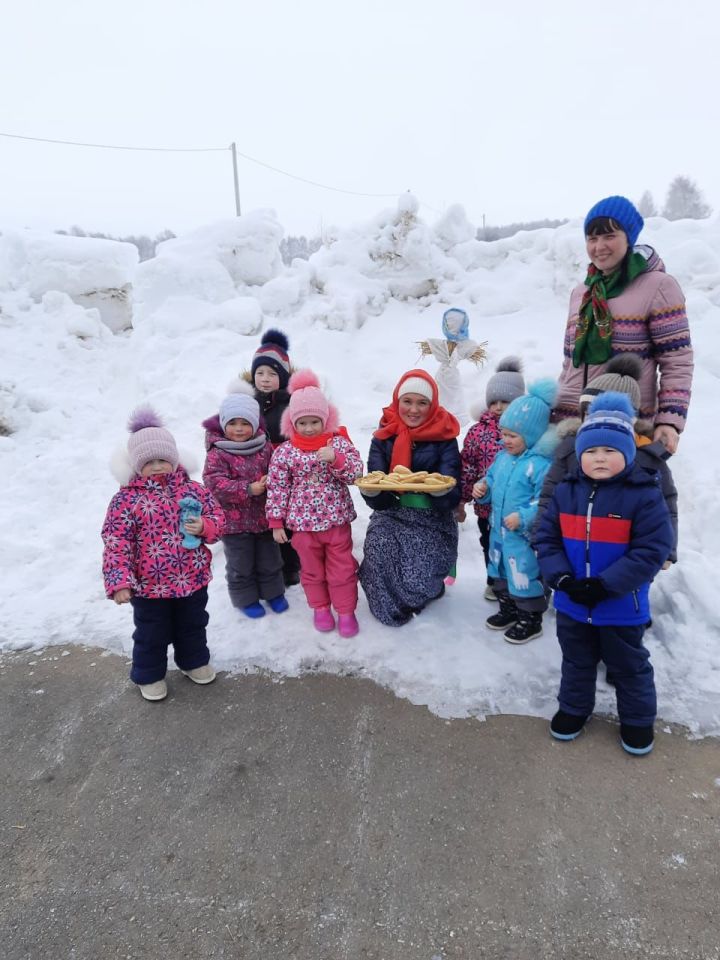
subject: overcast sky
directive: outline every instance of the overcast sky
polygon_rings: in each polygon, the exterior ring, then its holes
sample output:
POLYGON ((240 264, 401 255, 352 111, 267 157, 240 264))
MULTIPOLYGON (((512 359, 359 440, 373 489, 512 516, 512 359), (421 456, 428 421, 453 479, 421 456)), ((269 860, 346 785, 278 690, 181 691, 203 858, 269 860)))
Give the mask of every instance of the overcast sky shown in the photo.
MULTIPOLYGON (((0 133, 131 146, 225 148, 234 140, 241 152, 293 174, 343 190, 382 195, 412 189, 430 220, 451 203, 463 203, 472 222, 496 224, 547 217, 575 217, 606 194, 623 193, 635 200, 648 188, 661 207, 669 183, 678 173, 693 177, 716 213, 720 212, 720 14, 710 0, 609 0, 592 4, 576 0, 361 0, 63 0, 3 0, 0 133)), ((112 151, 1 139, 0 225, 62 228, 76 223, 89 230, 153 233, 167 227, 179 232, 234 213, 231 153, 157 153, 112 151)), ((353 223, 393 203, 392 198, 352 196, 304 184, 239 159, 242 208, 273 207, 288 232, 316 233, 321 223, 353 223)))

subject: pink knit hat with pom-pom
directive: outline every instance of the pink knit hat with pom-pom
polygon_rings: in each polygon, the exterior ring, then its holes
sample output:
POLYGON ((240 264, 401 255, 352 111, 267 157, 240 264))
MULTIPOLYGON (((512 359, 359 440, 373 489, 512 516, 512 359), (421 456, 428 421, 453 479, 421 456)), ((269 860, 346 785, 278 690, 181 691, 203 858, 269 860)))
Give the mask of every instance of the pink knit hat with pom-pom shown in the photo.
POLYGON ((290 420, 293 426, 299 418, 307 416, 316 417, 322 420, 324 429, 327 424, 330 413, 330 406, 320 387, 319 379, 312 370, 306 369, 297 372, 290 378, 288 386, 290 397, 288 409, 290 420))
POLYGON ((128 428, 131 434, 128 444, 128 453, 131 465, 136 474, 140 474, 142 469, 149 461, 157 459, 168 461, 175 471, 179 463, 179 453, 173 436, 164 426, 162 420, 150 406, 136 409, 131 415, 128 424, 128 428))

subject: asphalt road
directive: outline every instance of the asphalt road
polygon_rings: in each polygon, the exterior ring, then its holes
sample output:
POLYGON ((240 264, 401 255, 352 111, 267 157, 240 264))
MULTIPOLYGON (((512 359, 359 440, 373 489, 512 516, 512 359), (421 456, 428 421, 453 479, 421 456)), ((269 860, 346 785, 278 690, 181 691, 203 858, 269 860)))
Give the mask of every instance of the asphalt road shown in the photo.
POLYGON ((720 959, 720 753, 717 740, 690 741, 679 731, 658 734, 653 755, 633 759, 620 750, 617 726, 595 719, 578 741, 565 745, 549 738, 546 721, 517 717, 445 721, 364 680, 315 675, 293 680, 223 675, 209 687, 197 687, 176 672, 169 674, 170 697, 162 703, 145 703, 127 679, 125 661, 91 648, 70 647, 0 657, 0 731, 3 749, 0 807, 0 956, 5 960, 143 960, 233 958, 245 960, 534 960, 646 958, 720 959))

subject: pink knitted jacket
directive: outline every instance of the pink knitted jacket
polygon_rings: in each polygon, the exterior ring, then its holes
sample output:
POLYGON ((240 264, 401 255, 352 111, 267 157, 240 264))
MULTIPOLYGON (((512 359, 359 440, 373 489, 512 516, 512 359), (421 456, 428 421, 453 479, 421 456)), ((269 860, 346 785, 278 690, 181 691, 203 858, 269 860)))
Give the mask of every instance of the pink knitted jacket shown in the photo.
POLYGON ((292 530, 307 532, 323 531, 352 522, 357 517, 347 485, 363 474, 363 464, 357 449, 344 437, 335 435, 330 442, 337 452, 334 463, 328 464, 318 460, 315 451, 302 451, 287 441, 274 450, 268 476, 267 515, 270 528, 287 527, 292 530))
MULTIPOLYGON (((693 368, 693 354, 684 297, 676 280, 665 272, 664 264, 652 248, 642 246, 635 249, 649 257, 648 270, 639 276, 618 296, 607 301, 613 317, 612 354, 628 352, 637 355, 642 363, 640 417, 658 425, 669 424, 681 432, 685 426, 691 391, 693 368)), ((586 383, 606 370, 604 365, 582 365, 576 369, 572 362, 577 317, 586 286, 582 282, 572 292, 564 340, 564 359, 553 416, 554 420, 577 415, 579 398, 586 383)))
POLYGON ((188 596, 209 583, 211 579, 211 554, 205 543, 215 543, 223 531, 223 513, 211 494, 201 484, 191 481, 180 465, 175 472, 150 478, 134 477, 114 495, 109 505, 102 529, 102 538, 104 543, 103 570, 106 594, 110 598, 120 589, 129 588, 138 596, 148 598, 172 598, 188 596), (201 503, 204 524, 203 543, 195 548, 182 547, 179 500, 186 496, 193 497, 201 503))

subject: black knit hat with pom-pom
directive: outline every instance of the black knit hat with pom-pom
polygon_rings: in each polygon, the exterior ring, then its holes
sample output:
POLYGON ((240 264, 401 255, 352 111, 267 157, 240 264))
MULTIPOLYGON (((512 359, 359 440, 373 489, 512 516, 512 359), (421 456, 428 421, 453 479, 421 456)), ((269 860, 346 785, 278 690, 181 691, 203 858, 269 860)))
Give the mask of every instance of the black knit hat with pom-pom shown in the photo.
POLYGON ((288 355, 289 341, 285 334, 275 329, 268 329, 262 338, 260 347, 256 351, 253 358, 251 369, 251 374, 254 382, 255 373, 260 366, 268 366, 276 372, 280 381, 280 389, 286 389, 290 374, 290 363, 288 355))

